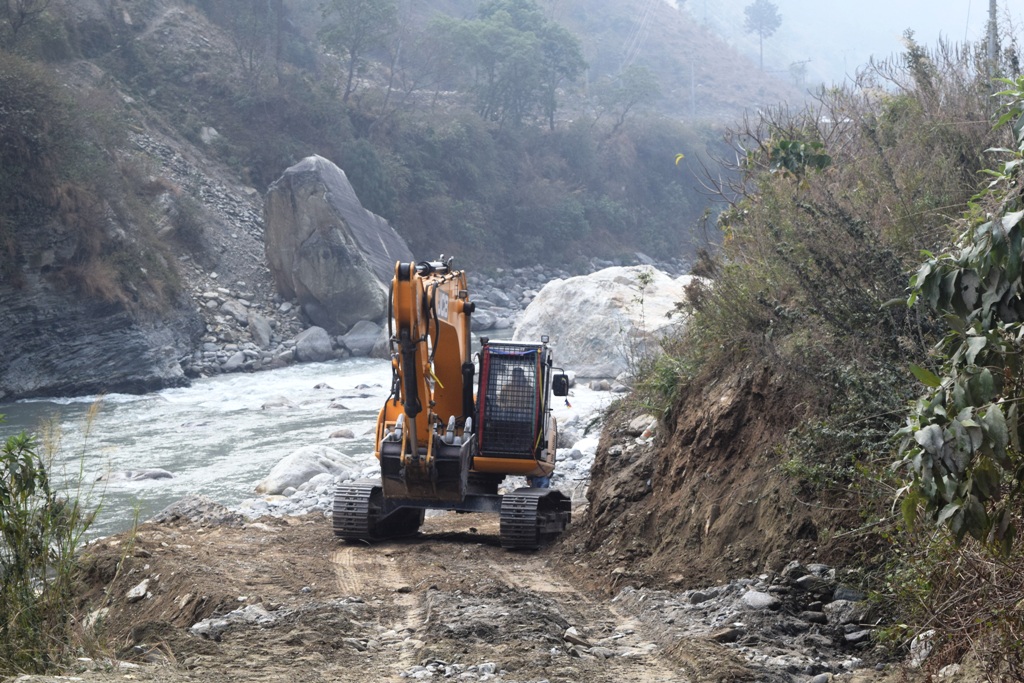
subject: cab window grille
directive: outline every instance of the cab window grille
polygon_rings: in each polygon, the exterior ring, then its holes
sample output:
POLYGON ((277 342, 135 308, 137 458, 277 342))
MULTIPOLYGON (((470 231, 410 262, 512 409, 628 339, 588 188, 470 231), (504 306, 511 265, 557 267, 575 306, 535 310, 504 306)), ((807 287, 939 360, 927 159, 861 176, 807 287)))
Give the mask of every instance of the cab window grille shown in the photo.
POLYGON ((489 347, 485 356, 481 379, 486 385, 479 412, 483 417, 483 428, 481 432, 481 452, 485 456, 533 458, 539 424, 540 388, 538 383, 539 355, 537 348, 507 346, 500 349, 489 347))

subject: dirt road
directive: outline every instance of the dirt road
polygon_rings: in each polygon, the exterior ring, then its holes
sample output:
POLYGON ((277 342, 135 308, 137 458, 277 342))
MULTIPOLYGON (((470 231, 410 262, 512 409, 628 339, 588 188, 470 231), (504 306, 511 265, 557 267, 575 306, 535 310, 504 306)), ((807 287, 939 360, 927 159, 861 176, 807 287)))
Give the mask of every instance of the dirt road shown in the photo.
POLYGON ((83 680, 242 681, 380 681, 429 680, 573 681, 654 683, 687 680, 653 632, 629 614, 619 612, 607 598, 590 589, 592 578, 552 552, 510 553, 498 547, 496 516, 448 514, 428 518, 418 538, 369 546, 341 543, 332 537, 328 521, 321 515, 206 528, 193 524, 143 524, 134 538, 110 538, 91 548, 90 597, 94 605, 103 605, 100 642, 109 655, 132 662, 112 671, 98 659, 83 663, 83 680))
MULTIPOLYGON (((213 518, 143 523, 136 534, 102 539, 86 549, 88 571, 82 620, 98 624, 86 631, 94 647, 73 674, 79 680, 101 683, 130 680, 235 682, 240 681, 500 681, 504 683, 670 683, 691 681, 788 683, 825 680, 859 682, 892 680, 865 661, 864 646, 844 646, 842 631, 800 621, 790 608, 736 611, 735 602, 756 583, 748 578, 709 591, 697 602, 696 593, 616 585, 616 598, 607 590, 615 582, 586 568, 591 557, 569 550, 582 544, 570 535, 559 547, 532 553, 507 552, 499 547, 496 516, 447 513, 428 517, 418 537, 373 545, 349 544, 336 540, 324 515, 245 521, 220 506, 213 518), (735 636, 731 639, 716 638, 714 631, 735 636)), ((63 678, 24 676, 19 683, 52 683, 63 678)))

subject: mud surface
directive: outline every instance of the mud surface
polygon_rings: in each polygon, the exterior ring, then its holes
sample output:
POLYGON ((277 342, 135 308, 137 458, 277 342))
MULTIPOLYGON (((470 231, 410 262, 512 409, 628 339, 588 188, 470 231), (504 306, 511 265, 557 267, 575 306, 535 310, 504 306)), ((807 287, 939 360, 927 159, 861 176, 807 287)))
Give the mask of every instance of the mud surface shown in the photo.
MULTIPOLYGON (((686 623, 682 609, 665 611, 666 595, 651 593, 661 607, 653 611, 643 589, 613 588, 614 578, 591 571, 562 549, 519 554, 500 549, 496 516, 449 514, 428 518, 418 538, 371 545, 341 543, 332 536, 328 520, 320 515, 246 522, 220 519, 213 527, 190 521, 142 524, 135 537, 114 537, 92 544, 88 556, 88 609, 99 621, 96 656, 81 662, 73 677, 87 681, 322 681, 497 680, 510 682, 634 682, 811 680, 812 674, 761 667, 738 649, 713 641, 697 621, 686 623)), ((881 675, 865 664, 835 680, 880 680, 881 675)), ((25 676, 22 681, 58 680, 25 676)))

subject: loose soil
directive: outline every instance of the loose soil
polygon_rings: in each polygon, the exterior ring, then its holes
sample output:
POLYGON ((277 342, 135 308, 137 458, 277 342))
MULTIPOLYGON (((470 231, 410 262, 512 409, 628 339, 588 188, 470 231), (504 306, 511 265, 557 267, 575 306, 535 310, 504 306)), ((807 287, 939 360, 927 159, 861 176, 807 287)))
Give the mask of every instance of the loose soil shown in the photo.
POLYGON ((633 414, 625 404, 606 420, 589 487, 590 512, 576 529, 571 553, 589 553, 592 566, 651 583, 694 588, 739 577, 781 570, 789 561, 818 562, 845 568, 878 566, 883 551, 876 537, 851 531, 863 524, 857 499, 847 490, 804 491, 797 480, 780 469, 782 459, 774 449, 803 418, 800 408, 808 400, 798 385, 768 363, 708 374, 708 382, 691 387, 659 426, 659 437, 651 447, 639 446, 625 428, 633 414))
MULTIPOLYGON (((419 537, 373 545, 349 544, 333 538, 329 521, 321 515, 244 522, 238 519, 207 526, 195 521, 145 522, 136 532, 94 542, 86 553, 88 610, 103 609, 96 649, 103 654, 81 664, 76 680, 110 683, 128 680, 191 681, 392 681, 424 679, 621 683, 780 680, 750 668, 734 651, 707 638, 681 638, 644 616, 642 608, 611 599, 613 578, 578 564, 562 548, 523 554, 500 549, 496 516, 448 513, 427 519, 419 537), (216 618, 242 608, 249 618, 219 623, 216 618), (191 627, 212 617, 213 630, 198 636, 191 627), (128 593, 148 579, 144 597, 131 598, 128 593)), ((881 675, 869 669, 843 675, 841 680, 881 680, 881 675)), ((23 683, 59 679, 24 675, 23 683)))
POLYGON ((558 560, 551 552, 515 553, 500 549, 496 516, 450 514, 428 518, 419 537, 373 545, 348 544, 333 538, 328 520, 319 514, 239 525, 143 524, 133 539, 123 536, 100 541, 90 548, 89 601, 107 606, 101 630, 111 654, 142 665, 138 668, 88 671, 76 674, 89 681, 123 681, 126 674, 138 680, 270 681, 403 680, 427 665, 472 679, 492 676, 510 681, 679 681, 679 667, 665 655, 653 634, 629 614, 619 613, 596 587, 600 583, 558 560), (195 635, 188 629, 201 620, 249 605, 261 605, 265 623, 231 625, 216 640, 195 635), (127 592, 147 578, 149 595, 132 603, 127 592), (564 640, 568 629, 575 627, 580 645, 564 640), (607 648, 607 657, 586 652, 589 646, 607 648))

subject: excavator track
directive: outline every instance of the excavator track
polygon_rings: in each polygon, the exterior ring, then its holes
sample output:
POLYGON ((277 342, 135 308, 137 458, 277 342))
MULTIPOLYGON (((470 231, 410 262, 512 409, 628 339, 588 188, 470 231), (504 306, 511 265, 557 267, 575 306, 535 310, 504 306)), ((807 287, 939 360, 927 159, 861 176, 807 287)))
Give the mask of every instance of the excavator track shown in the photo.
POLYGON ((332 518, 334 536, 348 540, 375 541, 412 535, 418 531, 424 516, 423 510, 411 508, 400 508, 384 515, 384 500, 382 488, 378 482, 354 482, 336 485, 332 518))
POLYGON ((552 489, 530 488, 520 488, 513 492, 505 494, 502 499, 500 515, 500 539, 502 547, 508 549, 534 550, 550 542, 563 532, 571 519, 571 501, 559 491, 552 489))

